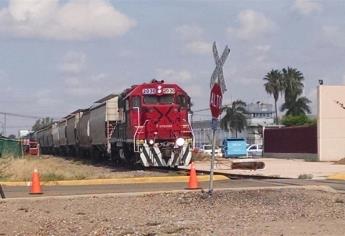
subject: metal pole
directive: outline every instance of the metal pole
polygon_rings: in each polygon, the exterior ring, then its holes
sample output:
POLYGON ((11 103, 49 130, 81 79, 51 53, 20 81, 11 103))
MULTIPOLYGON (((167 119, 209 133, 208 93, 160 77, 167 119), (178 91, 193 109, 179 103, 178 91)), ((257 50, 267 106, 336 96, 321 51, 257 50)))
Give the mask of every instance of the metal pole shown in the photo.
POLYGON ((7 123, 6 125, 7 119, 7 115, 8 114, 4 113, 4 136, 8 135, 6 133, 7 123))
POLYGON ((6 198, 1 184, 0 185, 0 195, 2 199, 5 199, 6 198))
POLYGON ((216 130, 214 129, 213 128, 213 133, 212 148, 211 165, 210 172, 210 176, 209 189, 208 193, 211 195, 213 191, 213 180, 214 170, 215 154, 215 134, 216 130))

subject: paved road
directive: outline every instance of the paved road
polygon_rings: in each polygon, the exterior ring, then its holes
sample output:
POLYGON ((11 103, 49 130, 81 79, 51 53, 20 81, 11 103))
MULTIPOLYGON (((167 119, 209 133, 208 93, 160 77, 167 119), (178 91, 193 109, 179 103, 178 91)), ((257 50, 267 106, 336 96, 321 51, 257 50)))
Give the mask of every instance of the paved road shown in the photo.
MULTIPOLYGON (((73 186, 43 186, 43 195, 32 195, 28 194, 29 190, 28 187, 13 187, 3 186, 3 188, 6 198, 11 198, 39 196, 57 196, 76 195, 91 194, 114 193, 123 193, 146 192, 164 191, 183 190, 188 186, 184 183, 152 183, 146 184, 101 185, 73 186)), ((312 180, 288 179, 230 179, 228 180, 216 181, 214 185, 214 189, 221 188, 227 188, 231 189, 235 188, 252 187, 290 186, 315 185, 328 185, 336 190, 345 192, 345 181, 328 181, 324 180, 320 181, 312 180)), ((201 182, 201 187, 206 190, 208 189, 208 182, 201 182)))

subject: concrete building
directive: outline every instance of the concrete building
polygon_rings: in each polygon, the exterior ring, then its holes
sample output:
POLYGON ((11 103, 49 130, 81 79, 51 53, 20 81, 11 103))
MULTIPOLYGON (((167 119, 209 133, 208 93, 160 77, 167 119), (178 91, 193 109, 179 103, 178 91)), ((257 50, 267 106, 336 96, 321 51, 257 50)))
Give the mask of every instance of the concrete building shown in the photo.
POLYGON ((318 116, 317 120, 318 126, 317 136, 318 144, 318 159, 321 161, 336 161, 345 158, 345 86, 334 86, 320 85, 318 88, 318 116))
MULTIPOLYGON (((259 102, 255 103, 251 103, 246 105, 247 121, 248 127, 242 132, 238 134, 238 138, 245 138, 249 144, 257 143, 262 145, 262 131, 263 127, 272 125, 274 122, 273 115, 275 111, 273 109, 273 105, 259 102)), ((211 119, 207 120, 193 121, 192 125, 195 137, 195 142, 197 147, 200 147, 204 144, 208 144, 212 142, 212 138, 211 119)), ((236 136, 230 132, 227 132, 219 128, 216 131, 216 141, 217 145, 221 144, 223 139, 227 137, 232 137, 236 136)))
POLYGON ((263 127, 272 125, 274 124, 274 120, 273 115, 275 112, 273 109, 273 105, 259 102, 255 103, 251 103, 247 105, 246 109, 247 115, 248 113, 247 124, 248 126, 246 130, 247 133, 246 136, 248 143, 252 144, 253 143, 257 143, 262 144, 262 131, 263 127))

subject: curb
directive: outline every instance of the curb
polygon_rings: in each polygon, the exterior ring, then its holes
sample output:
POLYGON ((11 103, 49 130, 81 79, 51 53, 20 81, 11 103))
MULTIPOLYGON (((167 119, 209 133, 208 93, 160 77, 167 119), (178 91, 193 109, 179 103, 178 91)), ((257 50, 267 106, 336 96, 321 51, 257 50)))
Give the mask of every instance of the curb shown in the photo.
MULTIPOLYGON (((203 190, 187 190, 182 190, 158 191, 144 192, 140 192, 118 193, 106 193, 92 194, 72 195, 50 196, 29 197, 25 197, 11 198, 1 199, 4 201, 19 201, 23 200, 28 201, 32 201, 55 200, 73 199, 90 198, 115 197, 137 197, 149 195, 168 194, 195 193, 199 193, 208 194, 203 190)), ((252 187, 230 188, 224 188, 214 189, 214 192, 227 192, 250 191, 257 191, 278 190, 295 189, 315 191, 321 191, 331 193, 337 193, 337 191, 332 188, 328 186, 312 185, 307 185, 305 186, 282 186, 260 187, 252 187)))
POLYGON ((345 180, 345 173, 336 173, 338 174, 331 175, 326 178, 329 180, 345 180))
MULTIPOLYGON (((64 186, 89 185, 99 185, 122 184, 136 184, 159 183, 171 183, 188 182, 189 176, 166 176, 162 177, 141 177, 127 178, 105 179, 101 179, 79 180, 68 180, 56 181, 42 182, 41 185, 46 186, 55 186, 59 185, 64 186)), ((0 182, 0 185, 7 186, 30 186, 31 182, 0 182)), ((229 180, 229 178, 223 175, 214 175, 213 178, 215 181, 224 180, 229 180)), ((199 175, 198 180, 202 182, 209 181, 209 175, 199 175)))

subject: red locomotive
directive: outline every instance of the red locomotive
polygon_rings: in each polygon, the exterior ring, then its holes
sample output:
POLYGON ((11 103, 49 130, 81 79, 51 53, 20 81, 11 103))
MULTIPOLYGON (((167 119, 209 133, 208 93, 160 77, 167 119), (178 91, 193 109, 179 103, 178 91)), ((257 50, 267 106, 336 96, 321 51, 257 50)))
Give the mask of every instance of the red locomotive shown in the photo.
POLYGON ((175 84, 166 84, 162 81, 153 80, 152 82, 133 86, 122 93, 118 98, 119 112, 121 119, 116 126, 111 140, 113 153, 122 159, 128 160, 131 162, 136 162, 140 160, 144 166, 167 166, 188 165, 191 159, 191 152, 193 144, 193 135, 191 127, 188 120, 188 116, 190 111, 190 98, 185 91, 175 84))
POLYGON ((191 159, 191 152, 193 148, 193 133, 189 122, 190 106, 190 96, 176 84, 166 84, 162 81, 153 80, 149 83, 135 85, 118 95, 112 94, 97 101, 89 109, 80 109, 67 116, 63 119, 37 132, 37 138, 41 146, 42 152, 53 154, 91 156, 95 158, 109 157, 118 161, 125 161, 130 164, 141 163, 144 167, 158 166, 174 167, 180 165, 188 165, 191 159))

